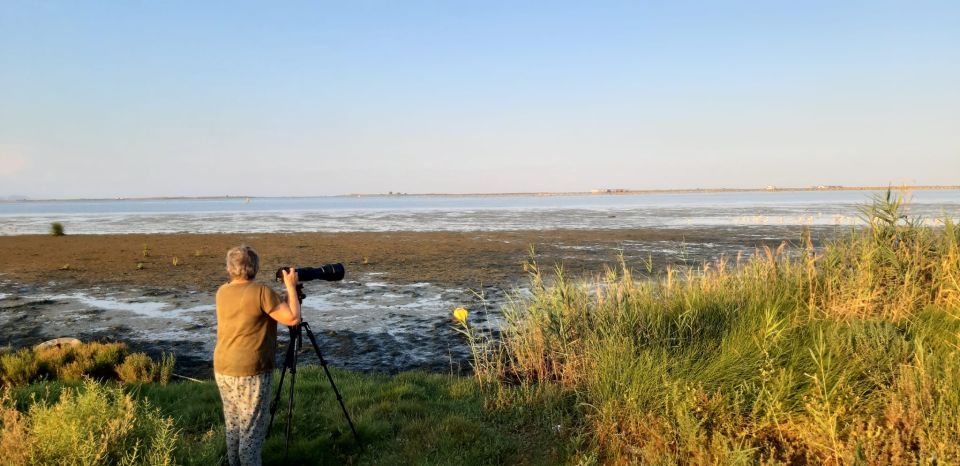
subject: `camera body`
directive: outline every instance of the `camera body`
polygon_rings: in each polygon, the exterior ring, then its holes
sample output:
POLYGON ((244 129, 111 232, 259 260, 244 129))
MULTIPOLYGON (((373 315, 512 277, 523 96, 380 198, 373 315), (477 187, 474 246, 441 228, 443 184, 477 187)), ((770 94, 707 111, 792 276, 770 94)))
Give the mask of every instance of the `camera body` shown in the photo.
MULTIPOLYGON (((339 281, 343 279, 345 275, 345 266, 341 263, 333 263, 319 266, 320 267, 311 267, 295 268, 299 281, 303 282, 315 280, 334 281, 339 281)), ((289 267, 280 267, 276 273, 276 280, 281 283, 283 279, 283 271, 291 268, 289 267)))

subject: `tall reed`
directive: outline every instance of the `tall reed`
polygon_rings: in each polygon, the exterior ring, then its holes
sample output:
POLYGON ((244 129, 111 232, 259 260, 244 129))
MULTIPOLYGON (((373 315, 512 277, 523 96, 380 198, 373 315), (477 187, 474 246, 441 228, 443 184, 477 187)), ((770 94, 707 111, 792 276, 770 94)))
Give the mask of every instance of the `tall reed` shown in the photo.
POLYGON ((531 294, 519 296, 505 310, 505 323, 498 341, 477 337, 474 363, 481 381, 496 381, 502 389, 510 385, 558 387, 569 395, 551 398, 574 413, 572 429, 583 443, 581 461, 615 464, 715 464, 766 463, 865 464, 960 463, 960 231, 949 218, 937 229, 903 216, 903 204, 889 193, 863 208, 868 227, 852 230, 816 251, 807 233, 798 244, 758 250, 750 259, 731 264, 726 260, 638 279, 623 263, 588 282, 569 280, 561 268, 550 278, 531 262, 531 294))

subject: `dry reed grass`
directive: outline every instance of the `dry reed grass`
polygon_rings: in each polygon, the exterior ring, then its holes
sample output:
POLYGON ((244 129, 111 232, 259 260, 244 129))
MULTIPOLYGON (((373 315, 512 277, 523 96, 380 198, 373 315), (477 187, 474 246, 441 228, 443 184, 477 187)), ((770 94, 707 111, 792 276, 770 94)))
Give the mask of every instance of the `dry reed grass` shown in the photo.
POLYGON ((655 276, 636 280, 625 264, 587 283, 568 281, 560 267, 548 281, 536 263, 530 262, 532 296, 518 296, 508 308, 500 339, 470 331, 477 377, 499 405, 524 402, 509 394, 517 387, 556 387, 567 395, 554 397, 556 410, 573 412, 572 437, 581 443, 579 462, 614 464, 960 464, 960 232, 949 218, 937 229, 903 215, 902 203, 888 194, 863 209, 867 227, 853 230, 817 252, 807 233, 798 244, 758 250, 750 259, 715 263, 688 270, 669 270, 655 276))

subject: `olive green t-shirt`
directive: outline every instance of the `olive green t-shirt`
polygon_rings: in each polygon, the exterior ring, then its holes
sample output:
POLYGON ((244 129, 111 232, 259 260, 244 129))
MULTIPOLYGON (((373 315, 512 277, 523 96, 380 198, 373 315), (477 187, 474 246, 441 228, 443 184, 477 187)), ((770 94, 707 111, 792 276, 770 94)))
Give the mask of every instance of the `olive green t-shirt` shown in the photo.
POLYGON ((276 350, 277 334, 277 322, 267 314, 281 303, 279 295, 269 287, 255 282, 228 283, 221 286, 216 295, 217 341, 214 353, 214 371, 219 374, 233 376, 251 376, 273 370, 276 350))

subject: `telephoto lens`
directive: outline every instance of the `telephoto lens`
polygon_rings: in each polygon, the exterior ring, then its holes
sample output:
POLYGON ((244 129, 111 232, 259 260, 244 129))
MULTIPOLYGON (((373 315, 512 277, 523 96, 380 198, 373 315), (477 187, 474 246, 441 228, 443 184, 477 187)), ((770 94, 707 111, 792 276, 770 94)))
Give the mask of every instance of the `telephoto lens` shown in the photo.
MULTIPOLYGON (((339 281, 343 279, 345 275, 345 266, 341 263, 335 263, 331 264, 327 264, 316 267, 305 267, 296 269, 299 281, 302 282, 315 280, 334 281, 339 281)), ((282 267, 276 271, 276 281, 282 281, 282 274, 284 270, 287 270, 291 267, 282 267)))

